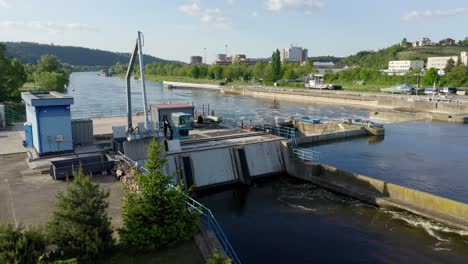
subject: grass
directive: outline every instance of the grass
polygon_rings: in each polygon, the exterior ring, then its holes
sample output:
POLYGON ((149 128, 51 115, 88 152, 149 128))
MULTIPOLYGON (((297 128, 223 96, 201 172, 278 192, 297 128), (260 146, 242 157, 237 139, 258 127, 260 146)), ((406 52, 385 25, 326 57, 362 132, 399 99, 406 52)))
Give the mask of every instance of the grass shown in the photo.
POLYGON ((422 59, 427 59, 427 57, 438 56, 459 56, 462 51, 468 51, 468 47, 452 46, 441 47, 433 46, 425 46, 419 47, 410 48, 404 51, 399 52, 397 55, 397 59, 411 59, 416 57, 422 59))
POLYGON ((164 76, 148 75, 149 74, 145 75, 146 80, 161 82, 163 81, 182 82, 198 83, 209 84, 218 84, 222 81, 218 80, 204 79, 197 79, 189 77, 183 76, 164 76))
POLYGON ((133 254, 122 248, 117 247, 114 251, 96 261, 99 264, 141 264, 151 263, 170 264, 177 263, 196 264, 200 264, 204 263, 203 259, 194 241, 192 240, 179 243, 169 248, 153 252, 142 254, 133 254))

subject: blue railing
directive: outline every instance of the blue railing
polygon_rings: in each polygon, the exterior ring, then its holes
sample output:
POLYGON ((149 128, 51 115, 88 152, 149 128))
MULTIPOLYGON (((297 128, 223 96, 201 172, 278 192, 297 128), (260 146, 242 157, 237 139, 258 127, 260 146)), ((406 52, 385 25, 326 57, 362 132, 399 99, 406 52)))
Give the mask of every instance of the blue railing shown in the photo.
MULTIPOLYGON (((206 207, 197 201, 190 197, 191 196, 186 195, 187 199, 187 204, 191 210, 194 210, 200 213, 201 218, 200 219, 202 223, 206 225, 206 227, 214 233, 219 241, 226 255, 231 259, 234 264, 240 264, 241 262, 234 250, 229 241, 218 222, 210 210, 206 207)), ((123 154, 119 152, 121 159, 131 166, 136 166, 139 171, 146 174, 148 173, 148 170, 142 166, 139 165, 135 162, 123 154)), ((175 185, 169 184, 169 188, 175 188, 175 185)))

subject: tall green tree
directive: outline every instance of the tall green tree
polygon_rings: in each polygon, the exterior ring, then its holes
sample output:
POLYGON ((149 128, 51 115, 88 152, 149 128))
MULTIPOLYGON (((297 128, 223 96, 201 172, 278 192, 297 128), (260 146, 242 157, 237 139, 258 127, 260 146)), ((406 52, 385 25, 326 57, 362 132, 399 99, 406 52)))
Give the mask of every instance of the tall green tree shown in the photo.
POLYGON ((27 77, 25 72, 24 67, 17 59, 11 59, 6 57, 5 54, 6 50, 4 45, 0 43, 0 101, 12 99, 20 99, 16 97, 19 93, 18 87, 19 88, 22 86, 26 80, 27 77))
POLYGON ((36 74, 36 82, 38 86, 45 90, 52 91, 64 92, 65 90, 65 86, 68 85, 69 81, 68 77, 65 73, 55 72, 42 72, 36 74))
POLYGON ((63 67, 61 62, 60 62, 56 56, 45 54, 47 55, 42 55, 39 59, 36 64, 36 73, 49 72, 56 72, 61 71, 63 67))
POLYGON ((0 225, 0 263, 10 263, 33 264, 39 263, 39 259, 44 253, 46 246, 46 241, 43 229, 31 226, 31 227, 26 228, 22 225, 16 226, 10 224, 0 225))
POLYGON ((58 192, 56 206, 47 224, 47 233, 51 242, 59 247, 61 252, 68 258, 75 257, 82 259, 91 259, 101 253, 111 248, 115 244, 112 235, 113 231, 111 227, 110 219, 107 214, 109 192, 101 190, 99 184, 92 182, 91 177, 84 175, 81 169, 73 173, 74 178, 73 182, 69 182, 67 188, 66 192, 58 192))
POLYGON ((271 60, 271 64, 274 78, 275 78, 275 81, 281 79, 282 76, 281 71, 281 61, 280 52, 277 48, 276 51, 273 52, 271 60))
POLYGON ((147 149, 148 158, 145 166, 149 173, 145 175, 137 172, 136 177, 140 187, 138 192, 128 191, 123 200, 123 207, 122 211, 123 223, 123 227, 118 230, 120 238, 123 244, 136 251, 142 252, 149 251, 170 245, 182 240, 187 240, 192 238, 197 229, 198 214, 188 210, 188 192, 184 187, 182 182, 178 184, 173 189, 169 186, 172 182, 172 178, 164 173, 166 158, 162 156, 162 145, 158 144, 155 140, 152 140, 147 149))
POLYGON ((449 73, 448 72, 452 71, 452 70, 456 65, 455 61, 451 58, 447 61, 447 63, 445 69, 444 68, 445 73, 449 73))
POLYGON ((445 79, 448 85, 457 87, 464 86, 468 84, 468 68, 463 64, 459 64, 456 66, 449 72, 445 75, 445 79))
POLYGON ((431 69, 427 70, 422 79, 422 84, 428 86, 433 85, 438 83, 440 79, 440 77, 438 74, 437 69, 433 68, 429 68, 431 69))

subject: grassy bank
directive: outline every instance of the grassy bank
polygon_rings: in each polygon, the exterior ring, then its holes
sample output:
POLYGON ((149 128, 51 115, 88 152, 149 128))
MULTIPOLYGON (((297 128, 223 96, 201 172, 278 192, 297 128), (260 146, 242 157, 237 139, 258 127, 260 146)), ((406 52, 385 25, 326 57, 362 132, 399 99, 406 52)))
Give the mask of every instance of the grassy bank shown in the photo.
POLYGON ((116 248, 114 251, 105 256, 102 256, 96 263, 102 264, 106 263, 115 264, 140 263, 144 264, 148 263, 154 263, 169 264, 176 263, 199 264, 204 263, 203 259, 194 241, 193 240, 180 243, 166 249, 144 254, 133 254, 123 249, 116 248))

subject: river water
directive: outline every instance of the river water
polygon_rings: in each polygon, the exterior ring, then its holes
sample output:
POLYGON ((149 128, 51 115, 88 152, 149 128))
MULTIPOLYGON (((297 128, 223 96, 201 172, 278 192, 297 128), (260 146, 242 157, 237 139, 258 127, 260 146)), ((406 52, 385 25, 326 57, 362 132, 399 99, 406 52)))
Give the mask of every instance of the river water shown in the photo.
MULTIPOLYGON (((313 185, 283 176, 259 183, 250 188, 239 187, 204 195, 198 198, 213 211, 228 235, 234 247, 245 263, 309 263, 313 262, 392 263, 412 263, 418 261, 430 263, 468 263, 468 233, 448 228, 436 223, 406 213, 379 209, 327 191, 313 185)), ((384 139, 360 138, 315 146, 309 146, 320 153, 320 161, 337 167, 461 201, 468 202, 466 191, 468 187, 464 162, 468 156, 468 127, 464 125, 452 125, 445 123, 410 122, 386 125, 386 135, 384 139)), ((148 103, 179 102, 193 102, 200 112, 203 105, 210 105, 217 115, 229 118, 271 122, 276 114, 284 118, 292 116, 307 116, 323 119, 366 118, 370 114, 367 109, 281 101, 223 94, 201 90, 165 90, 160 83, 147 82, 148 103)), ((68 93, 76 98, 71 114, 76 118, 97 115, 121 115, 125 113, 125 83, 123 79, 98 77, 96 73, 72 73, 68 93)), ((142 109, 139 81, 132 81, 132 100, 135 108, 142 109)))

